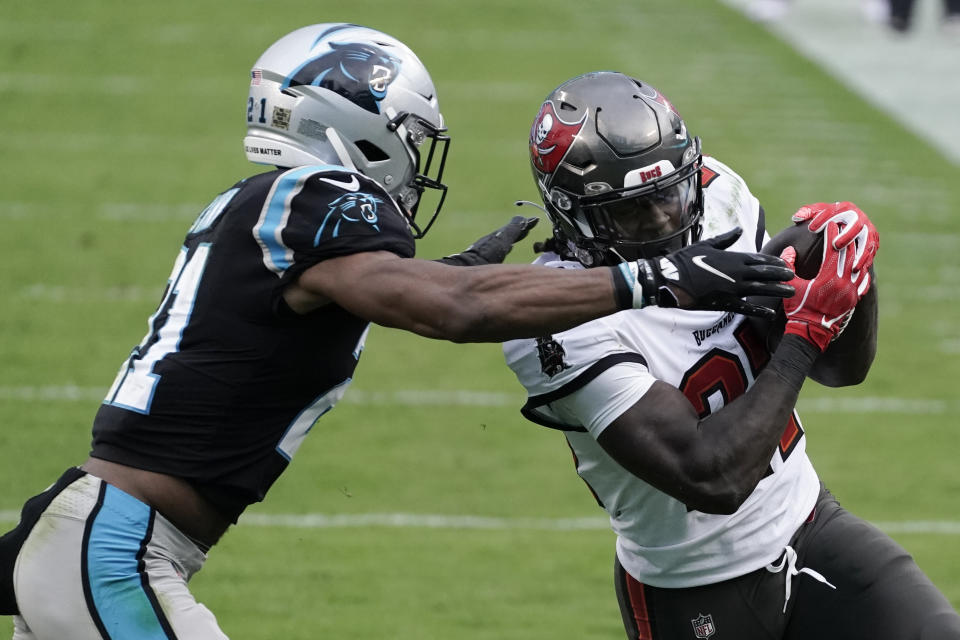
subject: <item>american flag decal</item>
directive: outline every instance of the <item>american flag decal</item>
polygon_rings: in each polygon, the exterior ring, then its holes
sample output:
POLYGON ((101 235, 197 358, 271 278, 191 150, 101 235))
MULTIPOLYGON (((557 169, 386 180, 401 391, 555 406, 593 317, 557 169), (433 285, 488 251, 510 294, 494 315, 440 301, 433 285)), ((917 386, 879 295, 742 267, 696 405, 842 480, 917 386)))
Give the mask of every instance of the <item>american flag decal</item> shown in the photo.
POLYGON ((260 85, 262 78, 262 71, 259 69, 253 69, 251 72, 251 86, 260 85))

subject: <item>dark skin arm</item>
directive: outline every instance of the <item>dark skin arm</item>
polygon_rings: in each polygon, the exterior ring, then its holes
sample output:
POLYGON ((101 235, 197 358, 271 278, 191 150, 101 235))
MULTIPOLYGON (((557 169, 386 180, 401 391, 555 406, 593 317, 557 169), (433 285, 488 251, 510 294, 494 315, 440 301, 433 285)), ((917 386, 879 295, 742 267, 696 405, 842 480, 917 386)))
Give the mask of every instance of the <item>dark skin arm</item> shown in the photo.
MULTIPOLYGON (((840 324, 823 320, 842 317, 864 299, 857 293, 867 273, 853 270, 856 254, 829 248, 841 233, 837 221, 827 221, 824 240, 828 247, 816 276, 809 280, 797 276, 789 283, 797 290, 794 296, 783 301, 784 313, 790 318, 775 353, 747 391, 725 406, 701 419, 681 391, 661 381, 655 382, 636 404, 611 423, 596 440, 626 470, 697 511, 724 514, 735 513, 763 479, 802 387, 816 360, 840 331, 840 324)), ((791 246, 780 255, 793 270, 797 252, 791 246)), ((867 249, 872 255, 876 249, 876 238, 867 249)), ((875 330, 875 313, 866 313, 868 326, 873 316, 875 330)))
POLYGON ((764 370, 746 392, 718 411, 702 419, 698 417, 689 401, 678 389, 662 381, 655 382, 639 401, 610 424, 599 436, 598 443, 623 467, 649 484, 698 511, 727 514, 735 512, 751 493, 763 477, 797 400, 800 388, 796 381, 808 371, 819 350, 801 338, 789 334, 784 340, 764 370))
MULTIPOLYGON (((453 266, 440 262, 403 258, 386 251, 364 252, 325 260, 308 268, 282 292, 284 300, 293 311, 304 314, 333 302, 359 317, 384 326, 402 329, 427 337, 458 342, 499 342, 562 331, 622 309, 657 303, 680 307, 734 310, 739 313, 773 313, 771 308, 753 308, 741 299, 746 295, 792 296, 794 289, 782 282, 794 275, 778 258, 725 251, 743 232, 739 227, 719 236, 692 244, 670 254, 675 267, 671 279, 666 278, 653 261, 648 260, 591 269, 557 269, 528 265, 505 265, 453 266), (692 265, 708 257, 733 275, 692 265)), ((501 238, 495 243, 506 247, 512 240, 501 238)), ((487 248, 488 236, 475 243, 487 248)), ((517 227, 527 224, 520 218, 517 227)), ((456 264, 474 264, 458 260, 456 264)), ((493 252, 494 259, 503 257, 493 252)))
MULTIPOLYGON (((816 361, 808 377, 825 386, 839 387, 859 384, 865 380, 876 354, 878 330, 878 296, 875 272, 871 266, 871 285, 857 304, 855 313, 844 331, 816 361)), ((767 346, 772 351, 776 349, 784 330, 785 318, 782 311, 782 301, 767 297, 750 297, 750 302, 778 309, 778 318, 773 322, 758 318, 747 318, 760 334, 766 336, 767 346)))
POLYGON ((284 291, 284 299, 294 311, 304 314, 332 301, 356 315, 381 325, 410 331, 426 337, 461 342, 497 342, 558 332, 617 311, 613 280, 610 269, 565 270, 527 265, 450 266, 430 261, 402 258, 390 252, 365 252, 327 260, 312 266, 284 291))

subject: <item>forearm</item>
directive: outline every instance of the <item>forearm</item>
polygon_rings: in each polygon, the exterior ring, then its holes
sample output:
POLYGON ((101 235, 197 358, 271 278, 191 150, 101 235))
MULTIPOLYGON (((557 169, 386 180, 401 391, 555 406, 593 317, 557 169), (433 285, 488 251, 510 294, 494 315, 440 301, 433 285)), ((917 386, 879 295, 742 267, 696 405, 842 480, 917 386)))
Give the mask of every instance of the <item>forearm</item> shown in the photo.
POLYGON ((449 295, 456 297, 459 324, 456 332, 458 341, 473 342, 503 341, 517 338, 542 336, 562 331, 625 308, 622 300, 615 296, 615 275, 613 270, 604 267, 587 270, 569 270, 519 265, 504 265, 495 267, 468 267, 459 270, 466 272, 463 279, 449 295))
POLYGON ((766 367, 748 391, 720 410, 701 420, 697 428, 702 436, 697 443, 700 460, 705 460, 701 472, 714 484, 706 493, 712 496, 715 503, 710 510, 734 512, 752 492, 765 474, 795 406, 804 380, 819 353, 818 348, 798 336, 788 334, 782 341, 766 367))
MULTIPOLYGON (((495 342, 524 337, 534 337, 564 330, 618 310, 614 292, 613 271, 607 268, 587 270, 566 270, 524 265, 493 265, 474 267, 452 267, 422 260, 392 260, 376 273, 367 276, 380 279, 376 287, 343 287, 333 298, 337 303, 358 315, 381 325, 408 330, 427 337, 462 342, 495 342)), ((363 282, 364 278, 351 278, 352 282, 363 282)))

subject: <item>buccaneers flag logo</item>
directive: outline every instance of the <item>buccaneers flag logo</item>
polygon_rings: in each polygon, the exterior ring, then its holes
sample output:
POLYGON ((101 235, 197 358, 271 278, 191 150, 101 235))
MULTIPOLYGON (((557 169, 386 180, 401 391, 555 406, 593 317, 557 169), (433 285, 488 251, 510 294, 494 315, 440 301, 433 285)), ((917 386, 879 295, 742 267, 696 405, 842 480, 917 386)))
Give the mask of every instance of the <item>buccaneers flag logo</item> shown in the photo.
POLYGON ((556 114, 552 102, 548 101, 543 104, 539 113, 533 124, 530 134, 530 150, 533 161, 538 170, 548 173, 552 173, 563 159, 583 125, 587 116, 586 111, 578 122, 565 122, 556 114))

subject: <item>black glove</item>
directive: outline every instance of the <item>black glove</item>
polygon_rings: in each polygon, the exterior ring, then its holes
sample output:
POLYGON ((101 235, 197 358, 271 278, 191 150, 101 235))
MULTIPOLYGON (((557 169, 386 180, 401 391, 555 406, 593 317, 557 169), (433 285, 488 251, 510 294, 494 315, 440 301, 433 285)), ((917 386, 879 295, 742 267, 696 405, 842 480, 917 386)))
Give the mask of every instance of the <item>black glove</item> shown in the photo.
POLYGON ((774 319, 775 309, 747 302, 741 298, 750 295, 761 295, 786 298, 793 295, 795 289, 784 282, 793 279, 793 272, 777 257, 761 254, 724 251, 741 236, 742 229, 738 227, 722 235, 695 243, 659 258, 641 260, 620 265, 620 274, 630 287, 626 296, 621 288, 621 306, 637 308, 654 304, 663 307, 678 307, 690 310, 722 310, 774 319), (630 276, 634 276, 639 287, 629 285, 630 276), (627 305, 627 295, 632 298, 627 305))
POLYGON ((528 233, 538 222, 539 218, 526 218, 522 216, 514 216, 509 223, 493 232, 480 238, 462 252, 441 258, 437 261, 456 266, 472 266, 497 263, 502 263, 514 244, 526 237, 528 233))

